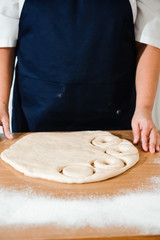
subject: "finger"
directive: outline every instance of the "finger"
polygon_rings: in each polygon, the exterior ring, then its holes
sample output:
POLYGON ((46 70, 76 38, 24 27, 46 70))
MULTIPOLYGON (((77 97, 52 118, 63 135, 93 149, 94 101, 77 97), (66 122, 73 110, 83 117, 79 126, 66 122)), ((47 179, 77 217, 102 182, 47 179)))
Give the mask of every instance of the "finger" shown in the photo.
POLYGON ((160 135, 158 133, 157 136, 157 140, 156 147, 156 151, 158 151, 159 153, 160 147, 160 135))
POLYGON ((6 117, 1 120, 3 128, 4 136, 5 134, 6 138, 11 139, 13 139, 13 137, 11 133, 10 132, 9 123, 9 119, 6 117))
POLYGON ((11 135, 9 128, 8 129, 8 125, 10 125, 5 122, 3 125, 3 130, 4 134, 6 137, 7 138, 11 140, 12 139, 13 139, 12 133, 11 135))
POLYGON ((144 151, 148 151, 148 140, 151 129, 147 127, 143 127, 142 131, 141 132, 141 137, 142 147, 144 151))
POLYGON ((141 134, 139 124, 138 123, 134 123, 133 125, 132 123, 133 136, 133 140, 134 138, 133 143, 136 144, 139 142, 141 134))
POLYGON ((149 149, 149 150, 152 154, 155 153, 156 144, 158 139, 157 138, 157 133, 156 129, 153 128, 150 133, 149 149))

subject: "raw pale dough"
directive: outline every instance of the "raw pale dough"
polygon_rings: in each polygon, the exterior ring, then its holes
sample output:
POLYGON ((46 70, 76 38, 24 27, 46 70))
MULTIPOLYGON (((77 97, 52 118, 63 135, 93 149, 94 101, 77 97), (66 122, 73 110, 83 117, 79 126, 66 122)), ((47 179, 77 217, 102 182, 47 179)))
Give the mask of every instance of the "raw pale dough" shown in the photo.
POLYGON ((108 179, 124 172, 136 164, 139 159, 138 151, 130 141, 117 137, 106 131, 82 131, 78 132, 61 132, 57 133, 53 132, 33 133, 24 136, 9 148, 1 153, 1 158, 17 170, 27 176, 68 183, 81 183, 94 182, 108 179))

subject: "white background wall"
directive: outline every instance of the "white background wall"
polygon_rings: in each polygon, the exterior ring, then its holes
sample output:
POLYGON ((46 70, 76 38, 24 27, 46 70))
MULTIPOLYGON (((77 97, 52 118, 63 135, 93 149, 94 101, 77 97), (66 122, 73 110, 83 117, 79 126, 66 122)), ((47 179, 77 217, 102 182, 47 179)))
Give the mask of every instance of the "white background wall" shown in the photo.
MULTIPOLYGON (((153 120, 157 128, 160 129, 160 81, 159 79, 159 83, 156 96, 153 110, 152 114, 153 118, 153 120)), ((11 92, 9 104, 9 109, 10 117, 11 119, 11 115, 12 101, 12 93, 13 89, 12 87, 11 92)), ((0 132, 2 132, 2 128, 0 126, 0 132)))

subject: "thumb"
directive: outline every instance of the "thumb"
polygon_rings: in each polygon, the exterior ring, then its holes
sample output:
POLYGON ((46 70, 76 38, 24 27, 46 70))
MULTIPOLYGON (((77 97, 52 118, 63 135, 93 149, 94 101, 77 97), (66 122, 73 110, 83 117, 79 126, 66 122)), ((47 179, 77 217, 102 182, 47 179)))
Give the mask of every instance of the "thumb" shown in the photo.
POLYGON ((11 133, 10 132, 9 122, 9 118, 10 117, 6 116, 2 118, 1 121, 3 128, 4 136, 5 134, 6 138, 11 139, 13 139, 13 137, 11 133))
POLYGON ((141 135, 140 128, 138 122, 132 124, 133 136, 133 143, 136 144, 139 142, 141 135))

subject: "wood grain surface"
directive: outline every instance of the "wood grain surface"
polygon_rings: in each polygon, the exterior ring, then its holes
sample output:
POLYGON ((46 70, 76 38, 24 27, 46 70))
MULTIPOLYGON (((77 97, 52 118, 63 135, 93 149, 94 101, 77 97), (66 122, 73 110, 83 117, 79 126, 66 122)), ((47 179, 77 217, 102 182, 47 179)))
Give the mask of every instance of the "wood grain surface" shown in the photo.
MULTIPOLYGON (((156 158, 160 158, 160 153, 151 154, 151 153, 142 151, 140 142, 136 147, 138 148, 140 156, 140 161, 133 167, 124 173, 118 176, 108 180, 95 183, 79 184, 68 184, 60 183, 34 178, 27 177, 13 169, 12 167, 5 163, 0 158, 0 185, 7 188, 9 187, 20 191, 30 187, 38 194, 50 195, 63 198, 71 196, 87 196, 91 195, 100 196, 106 194, 112 196, 116 194, 131 190, 138 190, 141 185, 147 188, 150 187, 150 178, 156 176, 160 176, 160 164, 156 164, 153 160, 156 158)), ((131 228, 124 228, 116 227, 100 229, 87 227, 82 229, 72 229, 68 230, 56 227, 52 225, 43 225, 45 226, 29 227, 20 227, 16 226, 12 227, 0 227, 0 240, 7 239, 21 240, 26 239, 37 240, 48 239, 81 239, 85 240, 94 239, 102 240, 106 239, 119 240, 144 240, 150 239, 155 240, 160 240, 160 235, 148 236, 142 236, 139 229, 131 228)), ((30 133, 13 133, 14 140, 8 140, 0 133, 0 152, 6 149, 20 138, 30 133)), ((132 141, 132 131, 109 131, 112 133, 122 138, 132 141)))

